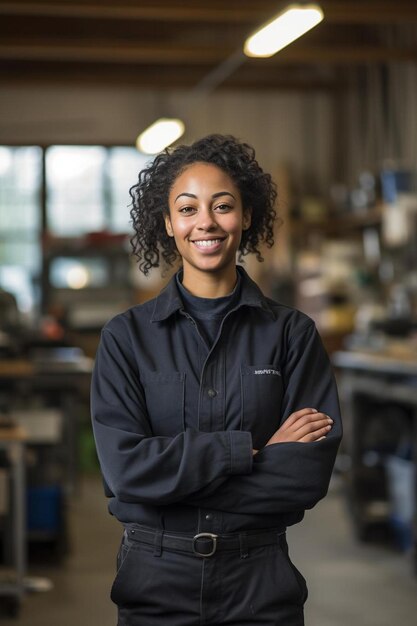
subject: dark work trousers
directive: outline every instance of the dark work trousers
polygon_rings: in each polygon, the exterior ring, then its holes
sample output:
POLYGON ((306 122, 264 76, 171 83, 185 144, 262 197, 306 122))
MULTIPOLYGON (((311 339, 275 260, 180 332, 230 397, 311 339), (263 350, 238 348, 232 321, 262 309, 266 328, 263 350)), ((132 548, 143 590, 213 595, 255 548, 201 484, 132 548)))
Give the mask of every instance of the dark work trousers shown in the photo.
POLYGON ((118 607, 118 626, 221 626, 304 626, 303 606, 307 596, 307 587, 304 579, 289 558, 285 533, 277 535, 276 544, 246 549, 218 552, 210 557, 203 558, 192 554, 164 549, 156 549, 151 545, 134 540, 125 532, 118 556, 118 568, 111 592, 111 598, 118 607))

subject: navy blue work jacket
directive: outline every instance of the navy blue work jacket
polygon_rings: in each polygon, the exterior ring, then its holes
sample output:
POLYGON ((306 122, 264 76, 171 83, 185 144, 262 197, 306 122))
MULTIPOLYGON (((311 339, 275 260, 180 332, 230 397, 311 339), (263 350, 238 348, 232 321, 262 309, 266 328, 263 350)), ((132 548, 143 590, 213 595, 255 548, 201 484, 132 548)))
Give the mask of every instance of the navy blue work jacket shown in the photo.
POLYGON ((156 299, 133 307, 112 319, 103 329, 93 372, 91 403, 94 434, 110 510, 122 523, 133 522, 173 531, 221 533, 264 528, 282 528, 300 521, 306 509, 313 507, 326 494, 342 431, 336 385, 328 358, 314 324, 305 314, 266 298, 242 268, 237 267, 242 279, 239 302, 225 316, 214 344, 208 348, 191 316, 186 312, 174 276, 156 299), (334 425, 325 439, 312 443, 278 443, 264 448, 266 442, 292 412, 307 407, 315 408, 333 417, 334 425), (253 457, 252 448, 261 450, 253 457))

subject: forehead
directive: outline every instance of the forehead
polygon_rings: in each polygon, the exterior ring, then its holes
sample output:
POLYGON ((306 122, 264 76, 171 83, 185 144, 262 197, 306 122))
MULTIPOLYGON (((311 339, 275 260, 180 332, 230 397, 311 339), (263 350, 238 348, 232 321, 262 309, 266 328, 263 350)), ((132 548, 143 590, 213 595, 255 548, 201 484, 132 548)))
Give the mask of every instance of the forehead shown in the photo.
POLYGON ((219 167, 213 164, 202 162, 196 162, 186 167, 176 178, 171 188, 171 193, 185 191, 192 193, 204 193, 205 190, 210 191, 231 191, 238 192, 237 188, 231 177, 223 170, 219 167))

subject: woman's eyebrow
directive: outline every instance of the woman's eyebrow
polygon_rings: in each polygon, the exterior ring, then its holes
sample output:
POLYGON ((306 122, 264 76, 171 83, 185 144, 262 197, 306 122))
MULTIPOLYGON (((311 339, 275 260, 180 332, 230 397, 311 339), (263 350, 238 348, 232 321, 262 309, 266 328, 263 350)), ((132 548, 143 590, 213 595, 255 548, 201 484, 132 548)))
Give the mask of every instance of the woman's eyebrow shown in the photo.
MULTIPOLYGON (((235 196, 231 193, 227 191, 220 191, 212 195, 212 198, 215 199, 224 195, 228 195, 235 199, 235 196)), ((183 192, 177 196, 174 201, 174 203, 182 196, 184 196, 197 199, 197 195, 187 192, 183 192)))
POLYGON ((183 192, 177 196, 174 201, 175 203, 181 196, 185 196, 197 199, 197 196, 194 194, 186 192, 183 192))
POLYGON ((213 200, 214 199, 224 195, 228 195, 235 199, 235 196, 231 193, 227 191, 220 191, 222 192, 218 192, 212 195, 213 200))

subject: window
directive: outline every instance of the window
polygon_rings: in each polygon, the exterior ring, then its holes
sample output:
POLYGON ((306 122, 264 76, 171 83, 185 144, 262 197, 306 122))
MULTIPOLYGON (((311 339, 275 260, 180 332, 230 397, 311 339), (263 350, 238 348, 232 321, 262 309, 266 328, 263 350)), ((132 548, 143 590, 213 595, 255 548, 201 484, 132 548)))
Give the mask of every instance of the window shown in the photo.
POLYGON ((110 207, 110 229, 119 232, 131 232, 129 208, 131 201, 129 190, 137 181, 139 171, 144 168, 150 157, 129 148, 113 148, 109 150, 108 166, 107 170, 108 174, 109 203, 110 207))
MULTIPOLYGON (((75 146, 50 146, 44 149, 37 146, 14 147, 0 146, 0 288, 11 292, 16 297, 20 310, 28 313, 35 312, 40 303, 39 287, 42 268, 42 240, 43 228, 54 237, 81 237, 88 232, 105 230, 117 233, 127 233, 131 231, 129 208, 130 202, 129 188, 137 181, 138 173, 150 158, 131 147, 75 146), (44 207, 42 203, 42 183, 45 179, 44 207), (42 224, 42 212, 45 218, 42 224)), ((59 272, 55 279, 59 280, 59 272)))
POLYGON ((106 159, 106 150, 100 147, 54 146, 46 150, 46 200, 48 231, 57 236, 78 236, 89 231, 96 231, 104 229, 106 222, 103 188, 105 184, 104 167, 106 159))
POLYGON ((88 232, 106 229, 115 232, 130 232, 129 206, 130 202, 129 188, 137 181, 138 173, 144 166, 148 158, 133 148, 127 147, 106 148, 99 146, 50 146, 46 151, 47 214, 48 230, 53 234, 59 236, 78 236, 88 232))
POLYGON ((40 245, 41 227, 41 208, 42 152, 41 148, 34 146, 13 148, 9 147, 0 147, 0 288, 10 292, 14 295, 21 312, 29 313, 34 307, 36 296, 36 281, 39 276, 41 267, 41 249, 40 245))

